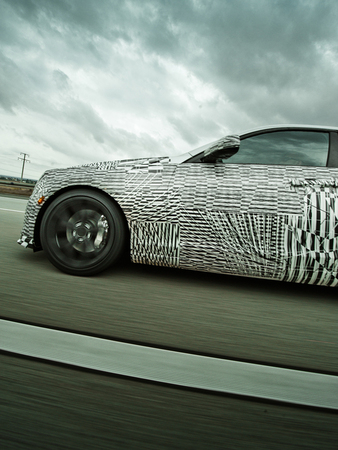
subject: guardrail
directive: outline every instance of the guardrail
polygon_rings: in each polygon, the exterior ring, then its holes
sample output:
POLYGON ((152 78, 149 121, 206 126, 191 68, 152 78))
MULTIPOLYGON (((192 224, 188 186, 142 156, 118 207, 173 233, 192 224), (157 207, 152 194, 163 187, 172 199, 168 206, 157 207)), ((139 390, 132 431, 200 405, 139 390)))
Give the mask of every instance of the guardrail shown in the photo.
POLYGON ((32 183, 21 181, 6 180, 0 179, 0 187, 1 185, 8 186, 14 186, 26 188, 34 188, 34 187, 36 183, 32 183))
POLYGON ((7 195, 22 196, 29 197, 32 193, 35 184, 31 183, 19 182, 7 180, 0 180, 0 194, 7 195))

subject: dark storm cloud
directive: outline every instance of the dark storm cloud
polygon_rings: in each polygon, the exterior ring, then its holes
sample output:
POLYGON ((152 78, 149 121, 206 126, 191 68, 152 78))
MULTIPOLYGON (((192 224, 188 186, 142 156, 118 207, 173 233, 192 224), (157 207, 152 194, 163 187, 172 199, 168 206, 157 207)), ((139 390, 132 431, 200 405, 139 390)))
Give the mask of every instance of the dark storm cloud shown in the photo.
POLYGON ((189 147, 217 138, 226 132, 274 122, 307 123, 335 125, 338 96, 337 70, 338 66, 338 5, 336 0, 183 0, 0 0, 0 106, 3 112, 2 120, 8 120, 8 130, 14 127, 13 117, 20 117, 21 134, 65 155, 72 153, 77 160, 93 158, 94 148, 103 158, 112 147, 120 156, 134 156, 174 150, 178 142, 189 147))
MULTIPOLYGON (((260 102, 261 106, 259 113, 263 116, 266 107, 266 117, 270 116, 272 107, 277 109, 281 93, 288 96, 288 107, 294 105, 298 114, 298 100, 304 101, 303 94, 307 93, 309 103, 318 101, 316 90, 325 96, 332 88, 338 88, 336 79, 338 40, 337 32, 338 6, 334 1, 291 1, 256 0, 240 2, 225 1, 175 2, 164 2, 165 8, 159 6, 163 2, 154 2, 154 13, 145 33, 140 32, 139 38, 149 51, 165 54, 180 61, 196 74, 208 82, 212 81, 231 100, 254 112, 260 102), (275 96, 278 103, 268 101, 275 96)), ((282 105, 285 118, 297 116, 282 105)), ((332 114, 337 98, 336 94, 328 106, 332 114)), ((316 111, 313 117, 307 117, 315 121, 316 111)))
POLYGON ((80 54, 87 51, 90 59, 97 57, 103 64, 104 56, 93 41, 96 35, 111 41, 122 40, 138 44, 140 52, 152 53, 178 61, 208 81, 212 80, 224 90, 229 82, 236 83, 236 87, 229 90, 229 95, 238 98, 240 89, 261 86, 275 90, 284 88, 289 85, 301 87, 306 80, 316 75, 316 67, 323 57, 323 48, 328 45, 337 54, 337 8, 335 1, 248 0, 243 2, 225 1, 185 1, 147 0, 139 1, 103 0, 96 2, 89 0, 8 0, 8 4, 17 12, 21 19, 33 23, 43 36, 46 32, 63 34, 80 54))
POLYGON ((283 63, 298 65, 301 70, 302 61, 314 63, 313 56, 317 53, 316 44, 335 41, 337 34, 337 10, 334 0, 330 1, 249 0, 241 2, 227 1, 209 1, 147 0, 139 1, 103 0, 96 2, 89 0, 8 0, 8 4, 17 12, 22 19, 31 22, 41 29, 56 28, 65 34, 82 35, 83 39, 101 36, 109 40, 120 39, 142 43, 141 49, 189 62, 209 72, 231 77, 241 77, 240 81, 250 78, 250 72, 243 71, 243 67, 251 66, 256 70, 259 82, 267 82, 276 76, 276 66, 283 70, 283 63), (207 61, 213 64, 207 68, 207 61))

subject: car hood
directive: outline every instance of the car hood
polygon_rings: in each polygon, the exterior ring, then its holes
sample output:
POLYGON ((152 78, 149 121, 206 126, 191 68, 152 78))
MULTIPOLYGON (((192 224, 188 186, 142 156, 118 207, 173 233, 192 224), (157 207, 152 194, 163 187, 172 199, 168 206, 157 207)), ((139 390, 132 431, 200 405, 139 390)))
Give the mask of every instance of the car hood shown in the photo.
POLYGON ((165 157, 161 156, 161 157, 143 158, 120 160, 107 161, 101 162, 91 163, 75 167, 78 168, 82 167, 86 168, 90 167, 95 169, 104 170, 111 170, 111 169, 124 167, 126 166, 131 168, 133 167, 138 168, 147 167, 150 165, 156 165, 161 164, 161 165, 170 163, 171 159, 169 157, 165 157))

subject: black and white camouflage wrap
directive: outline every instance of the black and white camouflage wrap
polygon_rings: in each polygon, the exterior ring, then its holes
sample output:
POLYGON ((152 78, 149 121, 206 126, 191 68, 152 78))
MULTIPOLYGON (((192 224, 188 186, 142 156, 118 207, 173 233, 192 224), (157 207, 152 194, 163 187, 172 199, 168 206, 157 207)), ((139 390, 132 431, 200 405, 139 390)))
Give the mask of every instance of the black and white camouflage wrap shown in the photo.
POLYGON ((322 167, 278 166, 191 163, 173 164, 168 157, 96 163, 74 168, 47 171, 38 182, 27 206, 22 233, 18 242, 22 245, 34 248, 35 223, 41 208, 36 201, 42 196, 47 200, 64 188, 90 186, 107 193, 118 203, 126 217, 130 231, 130 254, 133 262, 197 270, 334 286, 338 283, 337 267, 338 263, 338 204, 337 199, 338 169, 322 167))

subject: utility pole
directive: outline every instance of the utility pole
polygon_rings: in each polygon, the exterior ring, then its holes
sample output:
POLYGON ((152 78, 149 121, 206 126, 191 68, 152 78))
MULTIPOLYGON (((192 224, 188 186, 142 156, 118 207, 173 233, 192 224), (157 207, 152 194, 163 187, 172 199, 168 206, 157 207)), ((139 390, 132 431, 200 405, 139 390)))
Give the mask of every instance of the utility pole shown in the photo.
POLYGON ((29 154, 23 152, 19 153, 23 155, 23 157, 18 157, 18 160, 22 160, 23 162, 21 176, 21 183, 23 180, 24 167, 26 162, 31 162, 25 158, 28 156, 29 158, 29 154))

